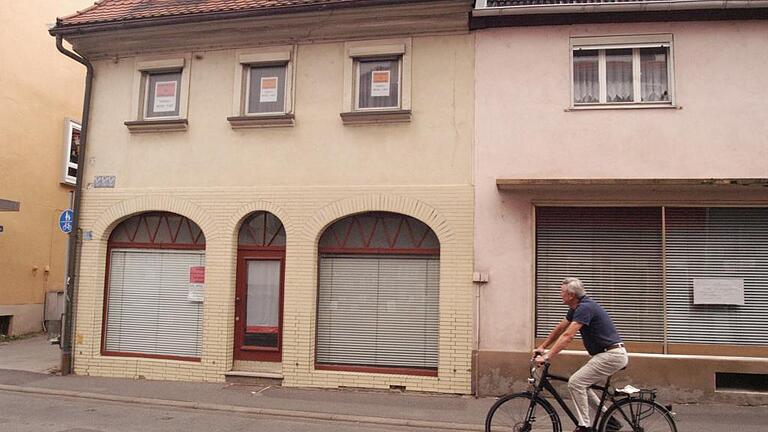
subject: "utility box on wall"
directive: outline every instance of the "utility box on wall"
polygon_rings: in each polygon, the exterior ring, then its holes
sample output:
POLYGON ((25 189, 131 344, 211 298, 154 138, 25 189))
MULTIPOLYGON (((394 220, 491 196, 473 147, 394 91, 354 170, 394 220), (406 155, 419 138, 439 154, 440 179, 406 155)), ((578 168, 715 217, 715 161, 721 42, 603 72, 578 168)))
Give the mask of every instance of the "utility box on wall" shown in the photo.
POLYGON ((44 319, 45 328, 49 336, 54 336, 60 334, 64 311, 64 291, 50 291, 46 293, 45 304, 44 319))

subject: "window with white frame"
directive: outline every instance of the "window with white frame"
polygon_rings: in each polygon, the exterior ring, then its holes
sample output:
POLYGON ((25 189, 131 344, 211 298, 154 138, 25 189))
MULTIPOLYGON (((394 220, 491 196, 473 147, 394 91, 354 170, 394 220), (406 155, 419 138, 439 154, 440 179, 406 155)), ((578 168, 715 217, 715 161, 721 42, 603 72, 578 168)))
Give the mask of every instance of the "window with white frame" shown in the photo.
POLYGON ((293 126, 293 78, 294 72, 293 63, 296 53, 296 46, 273 46, 263 48, 238 50, 236 54, 237 60, 235 68, 235 76, 232 115, 227 118, 232 128, 273 127, 293 126))
POLYGON ((63 158, 62 183, 73 185, 77 184, 76 183, 81 134, 81 125, 71 120, 66 120, 65 125, 65 133, 63 158))
POLYGON ((589 41, 572 40, 572 102, 574 106, 607 105, 669 105, 673 103, 672 85, 671 38, 659 42, 635 43, 618 43, 604 44, 594 43, 596 38, 589 38, 589 41))
POLYGON ((356 110, 373 109, 400 109, 400 86, 401 56, 381 58, 355 58, 355 96, 356 100, 355 106, 356 110))

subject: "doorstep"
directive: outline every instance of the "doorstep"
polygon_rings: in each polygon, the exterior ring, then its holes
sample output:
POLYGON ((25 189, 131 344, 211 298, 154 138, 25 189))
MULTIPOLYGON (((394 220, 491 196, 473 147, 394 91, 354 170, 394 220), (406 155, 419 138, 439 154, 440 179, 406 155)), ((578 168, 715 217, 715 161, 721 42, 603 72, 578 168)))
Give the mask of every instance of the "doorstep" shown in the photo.
POLYGON ((250 385, 267 386, 280 386, 282 383, 283 377, 281 373, 263 372, 241 371, 229 371, 225 373, 225 382, 229 383, 250 385))

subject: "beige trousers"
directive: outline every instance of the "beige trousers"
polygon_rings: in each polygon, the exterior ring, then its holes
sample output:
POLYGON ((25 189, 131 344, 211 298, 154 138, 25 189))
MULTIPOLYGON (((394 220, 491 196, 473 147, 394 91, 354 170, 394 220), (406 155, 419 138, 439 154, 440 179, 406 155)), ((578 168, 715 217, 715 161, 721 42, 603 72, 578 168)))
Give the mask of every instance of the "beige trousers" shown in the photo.
POLYGON ((628 361, 627 352, 625 348, 617 348, 601 353, 599 353, 591 357, 587 363, 571 376, 568 382, 568 388, 572 398, 575 408, 575 413, 578 420, 578 425, 583 426, 590 427, 590 418, 589 403, 596 407, 599 403, 599 399, 593 391, 587 388, 593 384, 603 385, 606 379, 627 365, 628 361))

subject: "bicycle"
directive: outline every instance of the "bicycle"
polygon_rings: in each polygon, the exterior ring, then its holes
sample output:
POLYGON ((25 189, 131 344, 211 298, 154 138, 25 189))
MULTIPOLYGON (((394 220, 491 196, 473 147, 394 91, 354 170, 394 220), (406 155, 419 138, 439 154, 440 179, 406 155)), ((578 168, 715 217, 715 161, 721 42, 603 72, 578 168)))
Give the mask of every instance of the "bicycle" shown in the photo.
MULTIPOLYGON (((549 373, 550 363, 545 363, 541 368, 540 378, 536 377, 537 366, 531 361, 531 375, 528 381, 531 390, 506 395, 499 398, 490 409, 486 417, 485 432, 537 432, 541 431, 562 432, 562 424, 558 413, 550 402, 544 398, 544 391, 548 391, 574 424, 578 424, 577 418, 554 387, 551 381, 567 382, 568 378, 549 373)), ((604 386, 592 385, 591 389, 602 392, 591 429, 600 432, 678 432, 671 406, 664 406, 656 402, 656 389, 637 389, 631 386, 618 390, 610 386, 611 377, 608 377, 604 386), (608 409, 603 412, 603 406, 608 409), (605 403, 610 401, 610 406, 605 403)))

